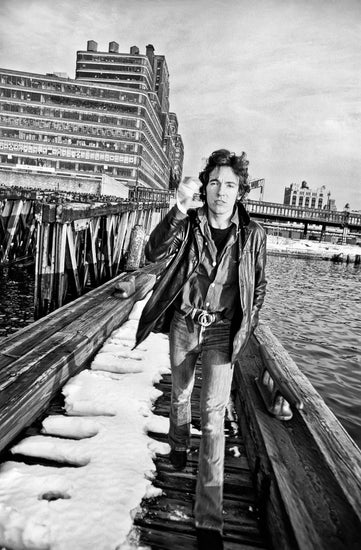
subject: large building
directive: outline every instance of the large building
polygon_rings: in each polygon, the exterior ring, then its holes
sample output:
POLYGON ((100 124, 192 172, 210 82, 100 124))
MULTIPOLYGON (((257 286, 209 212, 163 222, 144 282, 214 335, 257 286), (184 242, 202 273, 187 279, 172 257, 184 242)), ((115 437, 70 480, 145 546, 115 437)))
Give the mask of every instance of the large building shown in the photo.
POLYGON ((325 185, 315 189, 310 189, 306 181, 304 181, 300 184, 291 183, 290 187, 286 187, 284 193, 284 199, 283 204, 288 205, 316 209, 321 209, 336 210, 335 201, 331 197, 330 191, 327 192, 325 185))
POLYGON ((109 45, 109 52, 97 52, 96 42, 89 41, 87 52, 77 52, 76 79, 53 75, 42 75, 11 70, 0 70, 0 170, 17 170, 86 176, 95 178, 105 174, 132 187, 136 186, 160 189, 167 189, 178 183, 182 172, 183 146, 181 137, 171 124, 174 114, 169 112, 169 76, 164 56, 155 56, 153 46, 147 46, 146 55, 140 55, 138 48, 132 47, 129 54, 118 54, 118 45, 112 41, 109 45))

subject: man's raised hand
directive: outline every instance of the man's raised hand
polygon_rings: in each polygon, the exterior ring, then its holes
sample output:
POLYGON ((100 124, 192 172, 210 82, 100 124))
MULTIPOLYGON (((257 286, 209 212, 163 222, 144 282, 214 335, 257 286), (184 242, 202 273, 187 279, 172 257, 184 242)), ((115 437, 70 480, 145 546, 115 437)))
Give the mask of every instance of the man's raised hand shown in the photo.
POLYGON ((189 208, 197 208, 203 206, 203 202, 199 198, 201 182, 195 179, 186 176, 178 186, 176 197, 178 206, 185 214, 189 208))

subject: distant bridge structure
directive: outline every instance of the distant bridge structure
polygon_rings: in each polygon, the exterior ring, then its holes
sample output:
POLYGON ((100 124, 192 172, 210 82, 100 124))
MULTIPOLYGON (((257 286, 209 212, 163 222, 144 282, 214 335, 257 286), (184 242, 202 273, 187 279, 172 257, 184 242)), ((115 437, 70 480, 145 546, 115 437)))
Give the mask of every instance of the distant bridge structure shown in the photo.
POLYGON ((344 241, 347 235, 350 231, 361 232, 361 214, 345 211, 333 211, 286 205, 260 201, 246 200, 246 208, 251 216, 267 222, 276 223, 289 222, 300 223, 304 225, 304 235, 307 235, 308 226, 312 224, 321 226, 321 239, 327 227, 340 228, 344 231, 342 237, 344 241))

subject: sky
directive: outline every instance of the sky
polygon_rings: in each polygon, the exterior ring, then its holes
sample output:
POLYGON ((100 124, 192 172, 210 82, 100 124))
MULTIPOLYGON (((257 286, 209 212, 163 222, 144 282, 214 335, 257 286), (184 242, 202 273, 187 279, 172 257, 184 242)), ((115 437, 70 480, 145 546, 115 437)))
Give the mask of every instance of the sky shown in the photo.
POLYGON ((96 40, 99 51, 107 51, 109 42, 119 42, 121 52, 128 52, 131 45, 137 45, 144 54, 146 44, 153 43, 156 53, 165 55, 170 73, 170 109, 176 112, 185 147, 184 176, 197 175, 211 152, 219 148, 227 148, 237 153, 246 151, 250 163, 249 171, 252 178, 266 178, 264 199, 271 202, 283 202, 284 188, 292 183, 300 184, 304 179, 311 189, 326 186, 340 211, 348 202, 352 210, 361 210, 361 131, 361 91, 361 1, 355 0, 101 0, 0 0, 0 67, 40 73, 65 72, 74 79, 76 50, 86 50, 87 40, 96 40))

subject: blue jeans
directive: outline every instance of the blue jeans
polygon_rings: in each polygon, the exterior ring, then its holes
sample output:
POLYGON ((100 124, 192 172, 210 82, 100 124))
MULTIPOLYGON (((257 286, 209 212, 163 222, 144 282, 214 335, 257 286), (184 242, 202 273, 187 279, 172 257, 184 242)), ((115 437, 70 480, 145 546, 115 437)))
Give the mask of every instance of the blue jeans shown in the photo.
POLYGON ((170 334, 170 355, 172 375, 172 385, 169 440, 171 448, 175 450, 188 450, 190 443, 191 408, 191 395, 194 383, 196 361, 201 355, 202 380, 200 408, 202 436, 200 445, 195 507, 194 511, 196 527, 222 530, 223 526, 222 504, 223 500, 224 456, 225 447, 224 426, 225 409, 229 399, 233 370, 231 363, 231 354, 232 346, 230 321, 221 321, 203 329, 195 323, 193 332, 189 331, 185 318, 176 312, 171 323, 170 334))

